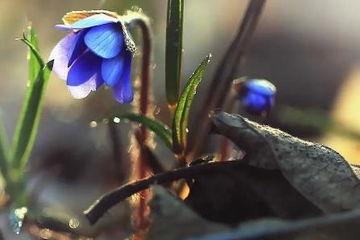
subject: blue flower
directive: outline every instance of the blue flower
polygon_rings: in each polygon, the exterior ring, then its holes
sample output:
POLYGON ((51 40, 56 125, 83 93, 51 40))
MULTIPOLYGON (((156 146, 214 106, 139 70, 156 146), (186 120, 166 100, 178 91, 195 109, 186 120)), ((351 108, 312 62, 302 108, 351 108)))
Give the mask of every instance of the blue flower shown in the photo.
POLYGON ((242 93, 242 98, 245 109, 251 112, 258 114, 265 112, 267 112, 274 106, 275 102, 274 97, 275 99, 276 88, 273 84, 268 81, 264 79, 252 79, 244 82, 244 89, 242 93))
POLYGON ((57 29, 73 31, 66 36, 55 46, 50 55, 49 60, 54 60, 53 72, 57 74, 61 79, 66 79, 68 88, 72 96, 79 99, 86 97, 92 91, 96 90, 105 83, 105 84, 113 89, 113 93, 116 100, 121 103, 130 103, 133 99, 133 92, 131 80, 131 73, 132 57, 134 49, 133 43, 127 32, 125 25, 120 21, 116 14, 104 11, 98 12, 94 11, 88 12, 73 12, 64 16, 65 25, 57 25, 57 29))

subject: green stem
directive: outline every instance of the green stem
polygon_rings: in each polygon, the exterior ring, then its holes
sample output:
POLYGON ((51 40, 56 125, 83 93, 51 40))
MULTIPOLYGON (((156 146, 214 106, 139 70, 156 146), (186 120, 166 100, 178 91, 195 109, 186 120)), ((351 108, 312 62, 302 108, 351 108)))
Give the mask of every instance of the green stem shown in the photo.
POLYGON ((166 33, 166 42, 165 65, 165 74, 166 96, 170 111, 173 116, 178 100, 180 91, 181 79, 182 51, 183 43, 182 39, 183 31, 183 20, 184 4, 184 0, 168 0, 167 22, 166 33))
POLYGON ((9 149, 7 136, 3 125, 0 121, 0 171, 3 178, 5 182, 5 191, 8 195, 9 196, 14 199, 17 199, 15 195, 16 194, 18 194, 18 191, 16 189, 16 184, 12 179, 9 170, 10 159, 9 158, 9 149))
POLYGON ((8 184, 9 180, 9 176, 8 167, 9 162, 8 149, 9 151, 8 144, 8 138, 7 140, 5 129, 1 121, 0 124, 0 171, 4 179, 6 184, 8 184))

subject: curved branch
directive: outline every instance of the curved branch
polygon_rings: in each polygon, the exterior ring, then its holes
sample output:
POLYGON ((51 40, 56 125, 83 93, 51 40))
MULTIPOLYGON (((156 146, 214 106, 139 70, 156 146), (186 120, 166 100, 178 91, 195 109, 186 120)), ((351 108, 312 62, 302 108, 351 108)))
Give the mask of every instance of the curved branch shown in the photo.
POLYGON ((244 164, 243 161, 237 160, 232 161, 216 162, 209 162, 201 164, 198 164, 187 167, 180 168, 170 171, 139 180, 131 182, 120 187, 104 195, 94 202, 88 209, 84 211, 85 216, 89 221, 92 224, 96 223, 109 209, 118 203, 135 194, 143 190, 148 189, 151 185, 158 184, 162 184, 167 183, 185 178, 189 179, 194 177, 202 173, 216 170, 220 166, 229 166, 233 167, 244 164))

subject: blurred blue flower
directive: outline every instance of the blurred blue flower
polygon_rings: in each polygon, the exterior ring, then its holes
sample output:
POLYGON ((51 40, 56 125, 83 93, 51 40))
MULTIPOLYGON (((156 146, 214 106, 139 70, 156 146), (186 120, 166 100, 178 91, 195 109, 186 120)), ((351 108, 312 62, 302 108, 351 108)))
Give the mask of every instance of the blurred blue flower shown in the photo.
POLYGON ((131 80, 131 70, 133 49, 129 45, 129 37, 124 26, 116 16, 107 14, 90 12, 93 14, 69 23, 64 20, 65 24, 55 26, 59 29, 73 31, 66 36, 55 46, 50 55, 49 60, 54 60, 53 72, 57 74, 62 79, 66 79, 68 88, 72 96, 79 99, 86 97, 91 91, 95 91, 104 83, 113 89, 113 93, 116 100, 121 103, 130 103, 133 99, 133 92, 131 80))
POLYGON ((245 81, 243 87, 244 85, 244 90, 242 94, 242 98, 245 109, 256 114, 260 114, 264 112, 268 112, 275 104, 275 98, 276 88, 273 84, 268 81, 264 79, 250 79, 252 80, 245 81))

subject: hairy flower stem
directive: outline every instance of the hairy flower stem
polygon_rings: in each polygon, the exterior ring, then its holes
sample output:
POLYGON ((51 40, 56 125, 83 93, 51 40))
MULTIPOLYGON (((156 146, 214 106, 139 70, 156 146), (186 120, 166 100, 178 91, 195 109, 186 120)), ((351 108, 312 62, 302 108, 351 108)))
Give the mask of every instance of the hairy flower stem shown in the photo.
MULTIPOLYGON (((150 73, 152 54, 152 33, 148 17, 139 12, 131 12, 129 15, 129 19, 128 23, 130 27, 135 26, 139 27, 142 35, 142 51, 141 76, 139 102, 134 101, 134 107, 140 114, 148 116, 152 113, 153 106, 152 105, 152 92, 150 88, 151 84, 151 71, 150 73)), ((149 222, 146 216, 146 212, 148 196, 148 192, 142 192, 139 198, 138 206, 135 213, 134 220, 134 226, 136 230, 145 230, 148 226, 149 222)), ((137 172, 137 178, 140 179, 147 177, 148 173, 148 169, 146 155, 143 151, 139 150, 139 154, 134 167, 137 172)), ((140 150, 142 146, 149 144, 151 140, 149 132, 145 126, 141 125, 138 129, 140 150)))

